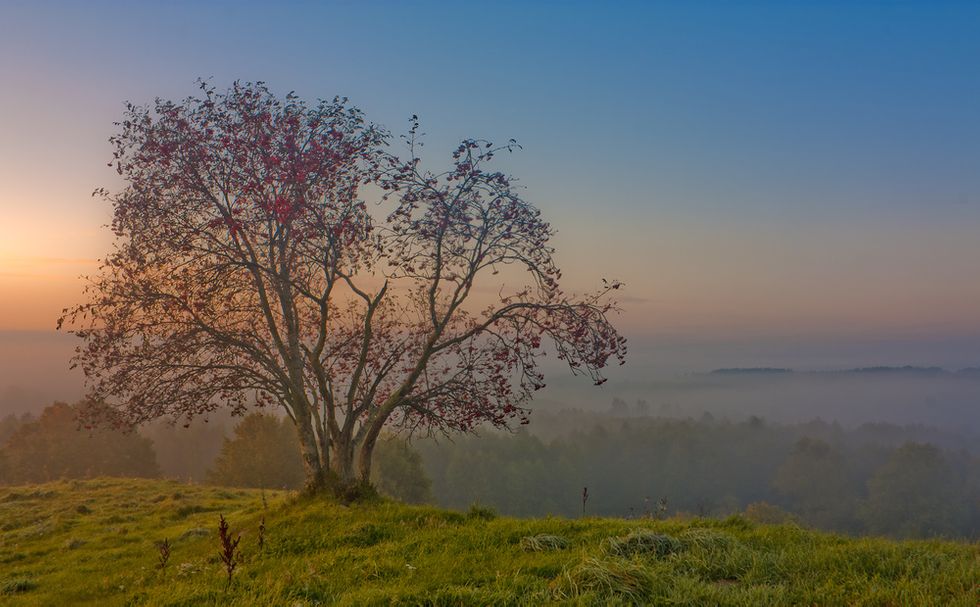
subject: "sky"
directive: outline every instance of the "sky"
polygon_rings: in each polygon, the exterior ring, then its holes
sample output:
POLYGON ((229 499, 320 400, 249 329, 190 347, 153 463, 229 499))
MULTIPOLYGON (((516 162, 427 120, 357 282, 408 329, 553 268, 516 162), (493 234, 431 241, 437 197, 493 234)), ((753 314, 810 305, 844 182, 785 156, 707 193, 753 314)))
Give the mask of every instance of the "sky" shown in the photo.
POLYGON ((107 203, 89 196, 96 187, 118 188, 107 142, 127 100, 138 103, 193 94, 198 76, 224 88, 235 79, 264 81, 281 94, 293 90, 306 99, 346 95, 374 121, 400 133, 413 113, 421 117, 431 160, 444 162, 460 138, 517 139, 525 150, 503 161, 558 230, 555 245, 570 289, 589 289, 606 276, 627 283, 619 324, 634 346, 630 370, 764 365, 825 367, 871 364, 980 365, 980 85, 980 3, 924 2, 276 2, 59 2, 4 0, 0 10, 0 388, 32 369, 41 376, 62 371, 67 340, 50 335, 60 310, 79 299, 82 276, 109 247, 107 203))

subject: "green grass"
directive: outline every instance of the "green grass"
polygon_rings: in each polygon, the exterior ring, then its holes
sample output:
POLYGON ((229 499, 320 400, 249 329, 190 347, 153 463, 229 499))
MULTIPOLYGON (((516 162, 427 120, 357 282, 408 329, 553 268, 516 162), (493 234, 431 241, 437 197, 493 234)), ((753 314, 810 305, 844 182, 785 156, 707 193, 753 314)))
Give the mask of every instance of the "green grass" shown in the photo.
POLYGON ((980 545, 937 541, 896 542, 880 539, 854 539, 787 526, 758 526, 740 518, 651 521, 496 518, 482 508, 467 514, 382 502, 350 506, 278 492, 266 492, 266 507, 259 491, 201 487, 163 481, 102 479, 0 489, 0 605, 171 605, 537 605, 542 603, 692 605, 957 605, 975 607, 980 599, 980 545), (243 561, 229 587, 218 555, 217 520, 222 513, 242 538, 243 561), (165 570, 158 569, 157 542, 168 539, 173 553, 165 570), (264 515, 267 529, 264 551, 257 548, 258 525, 264 515))

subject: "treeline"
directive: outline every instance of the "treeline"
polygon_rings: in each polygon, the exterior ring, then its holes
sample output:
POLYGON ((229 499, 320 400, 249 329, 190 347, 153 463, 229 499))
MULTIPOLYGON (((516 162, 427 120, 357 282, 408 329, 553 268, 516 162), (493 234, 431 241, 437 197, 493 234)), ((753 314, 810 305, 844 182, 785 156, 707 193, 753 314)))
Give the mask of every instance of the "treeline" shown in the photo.
POLYGON ((581 515, 583 488, 588 487, 586 514, 621 517, 678 515, 722 516, 743 512, 766 522, 793 520, 812 527, 854 534, 882 534, 903 537, 979 537, 980 523, 980 458, 963 450, 946 450, 916 439, 916 429, 877 423, 852 430, 822 422, 785 426, 772 425, 757 417, 741 422, 719 421, 707 416, 700 419, 622 418, 568 411, 535 417, 530 432, 497 433, 438 442, 420 441, 416 443, 432 481, 434 498, 441 505, 462 509, 476 502, 516 516, 581 515), (538 427, 545 437, 532 433, 538 427))
POLYGON ((18 416, 10 415, 0 420, 0 484, 17 484, 43 482, 65 478, 87 478, 102 476, 157 477, 160 473, 151 441, 135 433, 102 428, 86 428, 80 425, 79 417, 84 414, 98 414, 100 404, 84 401, 73 405, 59 402, 47 407, 36 419, 29 414, 18 416))
POLYGON ((190 481, 203 481, 222 447, 226 432, 223 418, 214 423, 197 422, 187 427, 162 423, 154 423, 135 431, 126 432, 104 427, 86 427, 79 419, 85 412, 97 414, 103 406, 87 400, 72 404, 57 402, 47 407, 37 416, 27 413, 0 418, 0 484, 18 484, 43 482, 64 478, 88 478, 96 476, 164 477, 190 481))
MULTIPOLYGON (((39 417, 10 415, 0 420, 0 485, 37 483, 68 478, 91 478, 101 476, 134 477, 166 477, 225 486, 277 489, 300 489, 305 480, 296 432, 289 420, 268 414, 252 413, 239 420, 230 436, 225 436, 224 425, 229 419, 187 425, 152 424, 138 432, 83 426, 79 419, 92 417, 102 405, 85 401, 72 405, 56 403, 46 408, 39 417)), ((374 475, 378 490, 387 495, 411 503, 431 501, 430 484, 422 468, 420 456, 402 440, 392 437, 381 437, 375 454, 374 475)))
MULTIPOLYGON (((375 458, 374 480, 382 493, 409 502, 429 502, 464 510, 476 502, 516 516, 593 515, 634 518, 669 515, 720 516, 742 513, 762 522, 794 521, 807 526, 853 534, 882 534, 900 537, 980 537, 980 457, 926 427, 870 424, 851 429, 823 422, 776 426, 756 417, 736 422, 711 418, 681 419, 618 416, 615 405, 609 415, 571 411, 535 414, 529 431, 456 437, 451 441, 418 440, 410 444, 391 436, 380 442, 375 458)), ((173 476, 221 485, 266 488, 300 488, 304 477, 295 432, 289 421, 272 415, 251 414, 237 421, 231 434, 224 435, 224 421, 187 428, 154 425, 140 433, 80 427, 76 418, 83 409, 99 405, 84 402, 73 405, 54 403, 37 418, 9 416, 0 421, 0 485, 100 476, 173 476), (157 445, 169 466, 160 466, 157 445)))

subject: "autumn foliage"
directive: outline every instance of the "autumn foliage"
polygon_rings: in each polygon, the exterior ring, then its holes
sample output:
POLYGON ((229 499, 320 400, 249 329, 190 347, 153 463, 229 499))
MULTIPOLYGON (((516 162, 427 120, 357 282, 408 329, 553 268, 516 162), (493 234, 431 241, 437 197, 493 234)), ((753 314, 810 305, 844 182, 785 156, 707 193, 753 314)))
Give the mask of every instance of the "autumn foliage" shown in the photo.
POLYGON ((308 104, 291 94, 279 99, 262 84, 236 84, 224 93, 202 83, 200 95, 177 102, 158 100, 150 107, 129 106, 114 143, 114 165, 126 184, 119 193, 101 192, 112 205, 115 246, 90 282, 85 303, 66 311, 64 319, 82 340, 74 362, 84 371, 93 395, 113 404, 119 420, 136 424, 159 417, 188 418, 225 406, 240 414, 253 405, 282 407, 298 430, 309 487, 369 482, 374 445, 385 426, 417 432, 466 431, 485 423, 500 426, 526 421, 528 400, 545 382, 537 362, 547 347, 574 370, 602 383, 601 370, 612 360, 623 361, 626 342, 607 319, 615 305, 607 296, 621 285, 609 281, 594 293, 578 296, 564 293, 550 243, 554 230, 520 194, 511 177, 489 168, 495 155, 517 149, 476 140, 462 141, 444 172, 428 171, 419 156, 418 123, 413 118, 404 158, 390 151, 390 136, 342 98, 308 104), (521 269, 527 284, 506 284, 497 274, 507 267, 521 269), (491 302, 472 295, 480 290, 495 294, 491 302))

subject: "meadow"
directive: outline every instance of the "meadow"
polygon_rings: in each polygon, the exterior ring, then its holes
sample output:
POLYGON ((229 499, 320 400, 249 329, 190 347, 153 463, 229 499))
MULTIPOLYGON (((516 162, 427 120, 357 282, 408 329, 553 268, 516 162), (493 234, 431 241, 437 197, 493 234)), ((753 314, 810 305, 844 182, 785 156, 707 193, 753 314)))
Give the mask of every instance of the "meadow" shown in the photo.
POLYGON ((712 519, 504 518, 476 505, 466 513, 380 500, 347 506, 322 498, 307 498, 291 492, 227 489, 155 480, 97 479, 0 488, 0 603, 7 605, 195 606, 200 605, 532 605, 536 604, 769 605, 977 605, 980 594, 980 545, 945 541, 901 541, 848 537, 811 531, 792 525, 758 525, 740 517, 712 519), (219 516, 227 518, 232 538, 242 535, 230 583, 220 555, 219 516), (162 568, 160 543, 166 540, 170 551, 162 568))

